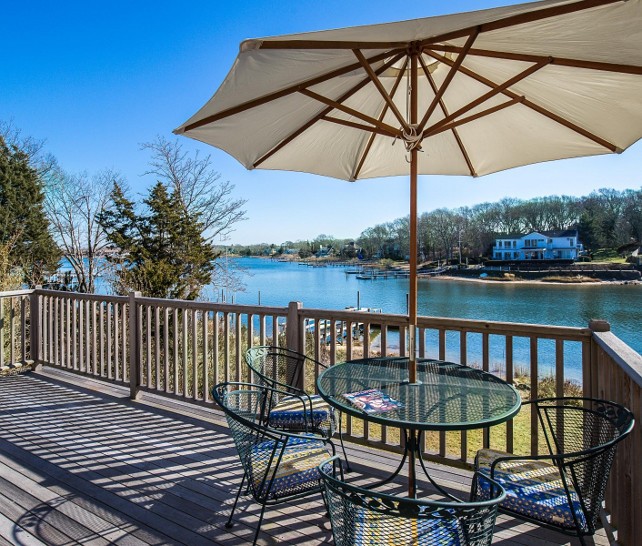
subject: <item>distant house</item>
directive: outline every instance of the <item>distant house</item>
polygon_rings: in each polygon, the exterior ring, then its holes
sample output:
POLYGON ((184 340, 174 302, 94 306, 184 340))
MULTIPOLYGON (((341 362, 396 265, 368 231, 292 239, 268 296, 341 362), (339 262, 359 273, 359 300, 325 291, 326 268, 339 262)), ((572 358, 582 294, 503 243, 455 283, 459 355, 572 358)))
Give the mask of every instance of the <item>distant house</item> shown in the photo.
POLYGON ((493 249, 493 260, 512 261, 570 260, 577 260, 583 250, 583 246, 578 239, 578 234, 576 230, 562 230, 558 231, 550 231, 532 232, 526 235, 507 235, 496 239, 493 249))
POLYGON ((320 257, 333 256, 335 255, 335 250, 333 246, 324 247, 321 245, 319 249, 316 253, 316 257, 320 257))

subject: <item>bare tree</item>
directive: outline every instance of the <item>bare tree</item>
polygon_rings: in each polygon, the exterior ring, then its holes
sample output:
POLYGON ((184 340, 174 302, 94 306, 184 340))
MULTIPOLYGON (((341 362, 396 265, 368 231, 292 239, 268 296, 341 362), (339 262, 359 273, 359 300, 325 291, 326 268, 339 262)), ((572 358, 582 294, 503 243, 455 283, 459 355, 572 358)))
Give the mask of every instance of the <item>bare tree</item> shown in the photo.
POLYGON ((122 184, 119 175, 109 170, 102 171, 91 178, 85 173, 78 175, 72 175, 55 166, 50 168, 46 178, 45 206, 55 238, 65 257, 71 265, 78 280, 78 292, 94 293, 96 279, 102 272, 106 261, 100 259, 108 245, 104 230, 97 219, 108 201, 110 192, 116 181, 122 184))
POLYGON ((234 224, 245 219, 245 211, 243 207, 247 201, 243 199, 233 199, 232 194, 235 186, 228 181, 222 181, 221 176, 213 167, 211 156, 200 157, 198 151, 192 155, 184 151, 178 141, 170 141, 159 135, 155 141, 142 144, 141 149, 151 152, 150 169, 144 174, 153 174, 178 193, 187 211, 192 215, 197 216, 203 227, 203 234, 207 241, 211 242, 217 238, 223 238, 229 234, 234 224))

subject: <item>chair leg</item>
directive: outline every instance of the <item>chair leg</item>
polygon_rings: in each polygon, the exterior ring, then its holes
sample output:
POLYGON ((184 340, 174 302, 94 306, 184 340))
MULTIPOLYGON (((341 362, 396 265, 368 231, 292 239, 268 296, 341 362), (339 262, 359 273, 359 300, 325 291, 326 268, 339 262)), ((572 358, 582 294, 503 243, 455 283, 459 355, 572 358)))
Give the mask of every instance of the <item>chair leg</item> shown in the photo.
POLYGON ((346 465, 346 469, 345 470, 346 472, 350 472, 352 470, 350 466, 349 459, 348 459, 344 444, 343 438, 342 427, 342 413, 339 413, 339 423, 338 428, 340 443, 344 457, 346 465))
POLYGON ((259 535, 260 529, 264 515, 265 510, 266 506, 267 505, 263 504, 262 507, 259 519, 255 533, 253 542, 253 546, 255 546, 259 535))
POLYGON ((231 528, 233 525, 232 520, 240 495, 243 488, 246 476, 246 474, 244 473, 236 496, 235 501, 233 506, 229 517, 228 520, 225 525, 226 528, 231 528))

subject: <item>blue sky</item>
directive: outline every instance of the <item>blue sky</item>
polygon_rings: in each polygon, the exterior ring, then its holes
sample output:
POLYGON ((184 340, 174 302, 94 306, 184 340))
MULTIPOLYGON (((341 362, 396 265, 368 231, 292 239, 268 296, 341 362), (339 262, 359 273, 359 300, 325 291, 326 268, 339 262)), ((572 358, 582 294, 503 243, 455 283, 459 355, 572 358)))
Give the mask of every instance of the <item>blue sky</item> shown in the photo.
MULTIPOLYGON (((195 1, 181 2, 7 2, 3 5, 0 35, 3 62, 0 71, 0 120, 10 120, 27 135, 46 140, 46 147, 67 171, 93 173, 109 167, 123 174, 133 191, 141 193, 156 180, 143 176, 148 158, 138 145, 161 136, 176 138, 170 133, 209 99, 230 69, 241 41, 247 38, 392 21, 493 7, 516 2, 485 0, 452 0, 446 3, 424 2, 305 0, 275 2, 247 0, 243 2, 195 1)), ((247 199, 248 220, 238 225, 229 242, 243 244, 313 238, 321 233, 342 237, 357 237, 364 228, 408 214, 408 181, 406 177, 359 181, 353 184, 306 174, 265 171, 247 171, 224 152, 181 137, 184 148, 211 154, 221 177, 236 184, 235 197, 247 199)), ((568 160, 525 167, 476 179, 460 177, 420 177, 419 211, 465 206, 508 196, 526 198, 553 194, 584 195, 599 187, 640 188, 642 147, 639 142, 621 155, 568 160)))

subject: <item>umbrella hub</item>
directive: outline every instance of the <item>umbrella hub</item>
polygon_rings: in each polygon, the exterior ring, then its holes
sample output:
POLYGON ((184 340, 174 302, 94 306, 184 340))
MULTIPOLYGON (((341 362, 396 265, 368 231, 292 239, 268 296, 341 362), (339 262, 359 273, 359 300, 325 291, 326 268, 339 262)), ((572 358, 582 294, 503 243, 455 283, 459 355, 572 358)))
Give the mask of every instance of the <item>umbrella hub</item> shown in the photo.
POLYGON ((402 135, 403 141, 407 151, 409 152, 416 148, 420 147, 421 142, 423 139, 423 130, 419 129, 419 124, 409 124, 408 129, 402 128, 402 135))

